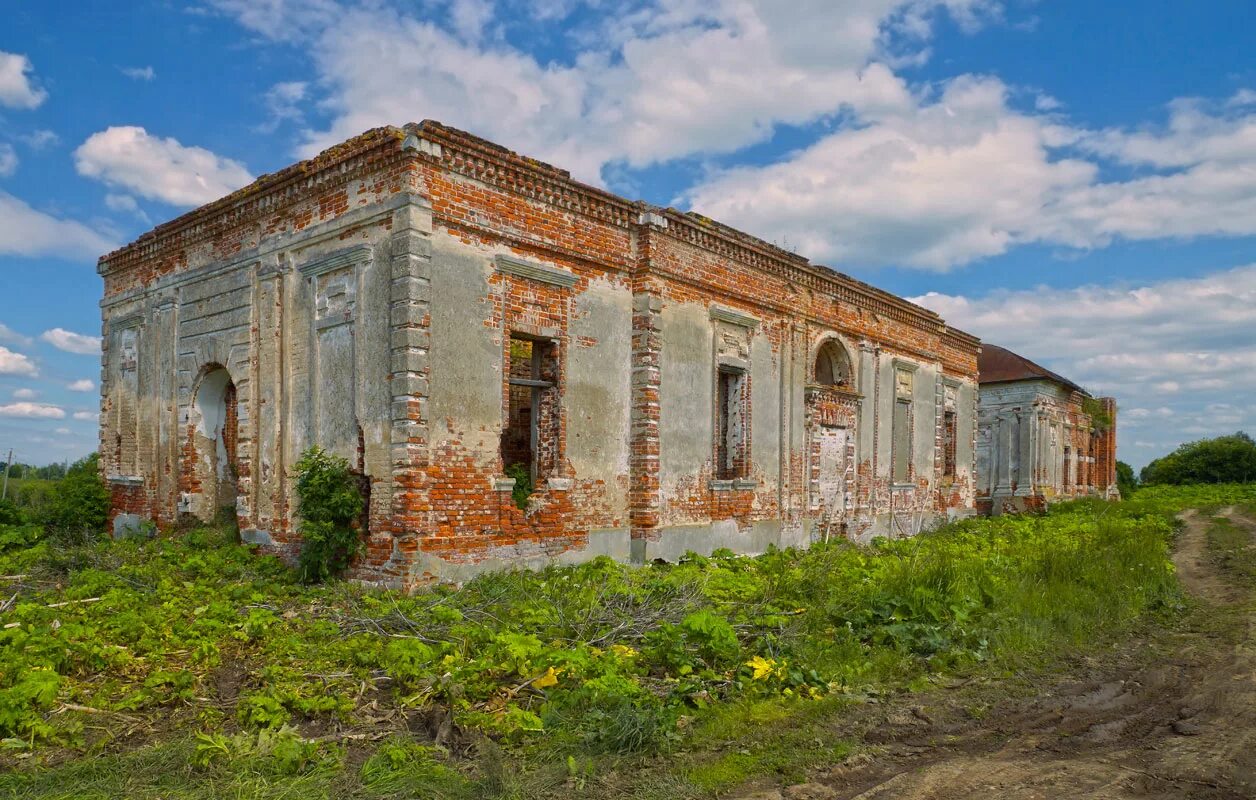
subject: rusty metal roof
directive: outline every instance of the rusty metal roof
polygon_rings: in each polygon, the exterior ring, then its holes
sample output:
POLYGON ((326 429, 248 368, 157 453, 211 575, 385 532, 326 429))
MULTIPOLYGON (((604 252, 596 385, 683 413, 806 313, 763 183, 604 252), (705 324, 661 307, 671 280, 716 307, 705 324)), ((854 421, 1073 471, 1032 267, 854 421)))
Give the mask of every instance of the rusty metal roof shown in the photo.
POLYGON ((1060 384, 1070 389, 1088 394, 1083 388, 1066 378, 1026 358, 999 346, 983 343, 978 359, 979 383, 983 384, 1027 380, 1046 379, 1060 384))

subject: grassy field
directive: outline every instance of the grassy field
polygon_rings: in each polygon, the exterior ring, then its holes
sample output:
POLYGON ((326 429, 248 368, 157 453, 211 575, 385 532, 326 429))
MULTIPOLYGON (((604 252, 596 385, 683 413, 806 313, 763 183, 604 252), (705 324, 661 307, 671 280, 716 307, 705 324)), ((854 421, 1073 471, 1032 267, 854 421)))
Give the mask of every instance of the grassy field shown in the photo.
MULTIPOLYGON (((746 559, 718 554, 673 566, 629 567, 602 560, 582 566, 484 576, 460 588, 441 587, 410 597, 344 583, 304 587, 287 567, 235 543, 232 531, 205 529, 149 541, 66 545, 47 541, 37 527, 0 526, 0 767, 0 792, 20 798, 399 797, 605 796, 611 786, 626 796, 707 797, 761 775, 798 776, 857 750, 859 742, 829 735, 831 722, 868 700, 957 682, 1026 673, 1152 619, 1175 615, 1182 602, 1168 557, 1176 512, 1256 501, 1256 485, 1143 490, 1130 503, 1068 503, 1044 515, 971 520, 920 537, 862 547, 837 544, 746 559)), ((1235 543, 1233 558, 1251 557, 1235 543)))

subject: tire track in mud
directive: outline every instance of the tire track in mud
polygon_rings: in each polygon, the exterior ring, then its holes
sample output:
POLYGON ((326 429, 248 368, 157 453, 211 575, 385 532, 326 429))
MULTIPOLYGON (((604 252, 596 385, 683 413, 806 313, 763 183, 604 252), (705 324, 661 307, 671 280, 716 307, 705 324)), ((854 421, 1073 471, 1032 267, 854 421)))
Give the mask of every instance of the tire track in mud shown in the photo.
MULTIPOLYGON (((1131 665, 1101 669, 1096 676, 1053 686, 1036 698, 996 710, 979 722, 964 721, 955 709, 935 720, 922 712, 891 711, 881 754, 860 756, 817 776, 815 782, 741 797, 749 800, 970 800, 981 797, 1005 800, 1045 800, 1049 798, 1249 800, 1256 797, 1256 617, 1252 594, 1226 581, 1211 561, 1206 542, 1210 518, 1192 510, 1181 515, 1185 524, 1172 557, 1184 588, 1210 614, 1238 621, 1219 631, 1207 626, 1191 633, 1190 644, 1162 659, 1134 659, 1131 665)), ((1247 530, 1256 547, 1256 522, 1228 509, 1224 516, 1247 530)))

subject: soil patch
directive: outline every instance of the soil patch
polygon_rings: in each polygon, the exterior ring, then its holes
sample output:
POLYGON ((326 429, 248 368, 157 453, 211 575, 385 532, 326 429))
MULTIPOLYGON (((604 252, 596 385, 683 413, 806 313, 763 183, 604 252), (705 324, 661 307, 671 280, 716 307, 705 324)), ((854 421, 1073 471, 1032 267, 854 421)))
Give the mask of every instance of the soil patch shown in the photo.
MULTIPOLYGON (((1184 525, 1173 560, 1185 591, 1199 607, 1189 628, 1170 643, 1136 639, 1113 663, 1099 663, 1033 698, 1002 703, 975 721, 959 701, 936 708, 887 710, 885 719, 869 731, 865 741, 882 744, 878 752, 861 754, 801 785, 742 794, 741 798, 841 800, 967 800, 978 797, 1024 800, 1051 798, 1199 798, 1222 800, 1256 797, 1256 625, 1252 593, 1226 580, 1211 560, 1206 541, 1211 518, 1193 511, 1183 514, 1184 525)), ((1230 509, 1224 515, 1256 538, 1256 523, 1230 509)))

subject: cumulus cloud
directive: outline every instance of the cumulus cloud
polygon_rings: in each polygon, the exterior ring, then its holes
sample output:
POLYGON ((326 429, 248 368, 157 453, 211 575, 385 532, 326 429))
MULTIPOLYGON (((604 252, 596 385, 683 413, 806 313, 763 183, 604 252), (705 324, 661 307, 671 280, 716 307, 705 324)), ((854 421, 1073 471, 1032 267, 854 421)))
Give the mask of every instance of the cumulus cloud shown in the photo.
POLYGON ((65 352, 84 355, 97 355, 101 354, 102 342, 102 337, 80 334, 58 327, 46 331, 39 336, 42 340, 65 352))
POLYGON ((0 51, 0 105, 18 109, 34 109, 41 105, 47 97, 47 93, 32 81, 33 66, 25 55, 0 51))
POLYGON ((98 421, 99 417, 99 413, 94 411, 77 411, 73 413, 73 419, 81 421, 98 421))
POLYGON ((1020 291, 997 291, 979 298, 931 293, 912 300, 938 312, 951 324, 1039 362, 1087 387, 1092 393, 1116 395, 1120 409, 1118 428, 1123 458, 1139 464, 1170 450, 1185 438, 1214 435, 1256 425, 1256 369, 1256 264, 1195 278, 1169 280, 1138 286, 1087 286, 1071 289, 1040 288, 1020 291))
POLYGON ((0 416, 33 419, 63 419, 66 415, 64 409, 51 404, 22 401, 0 406, 0 416))
POLYGON ((80 379, 68 383, 66 388, 71 391, 80 392, 92 392, 96 390, 96 384, 90 379, 80 379))
POLYGON ((32 389, 24 387, 23 388, 19 388, 13 391, 13 397, 20 400, 27 400, 35 398, 38 394, 32 389))
POLYGON ((155 71, 151 65, 142 67, 124 67, 120 68, 122 74, 135 80, 150 82, 154 80, 156 76, 155 71))
POLYGON ((58 256, 67 258, 95 260, 98 256, 116 248, 109 238, 79 222, 59 218, 37 210, 13 195, 0 191, 0 254, 23 256, 58 256))
POLYGON ((261 36, 308 45, 318 80, 276 85, 265 98, 273 125, 300 118, 300 103, 313 102, 332 116, 328 127, 306 131, 299 153, 306 156, 376 125, 432 117, 462 127, 571 170, 578 177, 598 183, 631 169, 673 160, 736 153, 771 138, 781 125, 816 125, 827 131, 810 145, 770 163, 711 171, 675 202, 774 241, 786 241, 817 261, 856 266, 895 265, 943 270, 1035 243, 1069 249, 1100 248, 1115 241, 1256 234, 1256 95, 1245 89, 1222 101, 1179 100, 1170 107, 1165 125, 1095 131, 1068 122, 1062 101, 1039 92, 1010 88, 994 77, 963 75, 937 85, 911 85, 895 70, 928 59, 928 42, 941 13, 969 31, 1000 17, 1003 5, 993 0, 712 0, 639 0, 591 15, 572 14, 582 0, 549 0, 529 10, 534 25, 571 14, 564 33, 575 54, 564 60, 546 60, 510 43, 530 41, 526 33, 502 34, 520 15, 489 16, 503 5, 481 0, 440 0, 422 15, 387 1, 318 1, 308 15, 295 2, 217 0, 215 6, 261 36))
POLYGON ((0 177, 6 177, 12 175, 16 170, 19 163, 19 159, 15 150, 10 144, 0 142, 0 177))
POLYGON ((35 365, 26 355, 11 350, 0 345, 0 375, 36 376, 38 371, 35 365))
MULTIPOLYGON (((334 115, 330 128, 308 132, 302 154, 309 154, 373 126, 430 117, 472 130, 535 156, 563 165, 584 179, 598 181, 604 166, 617 161, 639 166, 693 154, 726 153, 769 138, 777 124, 805 124, 847 109, 902 107, 912 101, 905 83, 876 58, 884 49, 888 28, 902 29, 908 16, 923 18, 943 7, 955 18, 973 22, 997 5, 986 0, 856 0, 852 2, 761 0, 644 0, 599 13, 592 28, 570 34, 579 51, 565 63, 544 60, 484 33, 493 5, 481 0, 451 0, 446 18, 413 15, 384 3, 319 3, 310 15, 301 6, 277 0, 261 4, 219 0, 214 5, 255 32, 276 39, 308 38, 324 97, 319 104, 334 115), (801 17, 812 21, 804 27, 793 23, 801 17)), ((552 2, 532 11, 536 18, 565 16, 575 3, 552 2)))
POLYGON ((158 200, 177 206, 196 206, 215 200, 252 181, 252 176, 242 164, 200 147, 182 145, 177 140, 150 135, 144 128, 136 126, 112 126, 89 137, 75 152, 75 165, 79 174, 103 181, 108 186, 121 188, 150 199, 158 200))
POLYGON ((899 113, 864 116, 865 125, 845 127, 775 164, 728 169, 686 192, 686 200, 703 213, 771 238, 782 234, 815 258, 841 263, 890 264, 945 269, 1032 243, 1084 249, 1103 247, 1114 241, 1256 234, 1256 108, 1244 113, 1191 100, 1174 102, 1165 129, 1089 131, 1064 125, 1052 114, 1017 111, 1009 101, 1009 91, 998 79, 963 77, 950 81, 940 96, 899 113), (1102 181, 1102 165, 1155 168, 1155 172, 1102 181))

